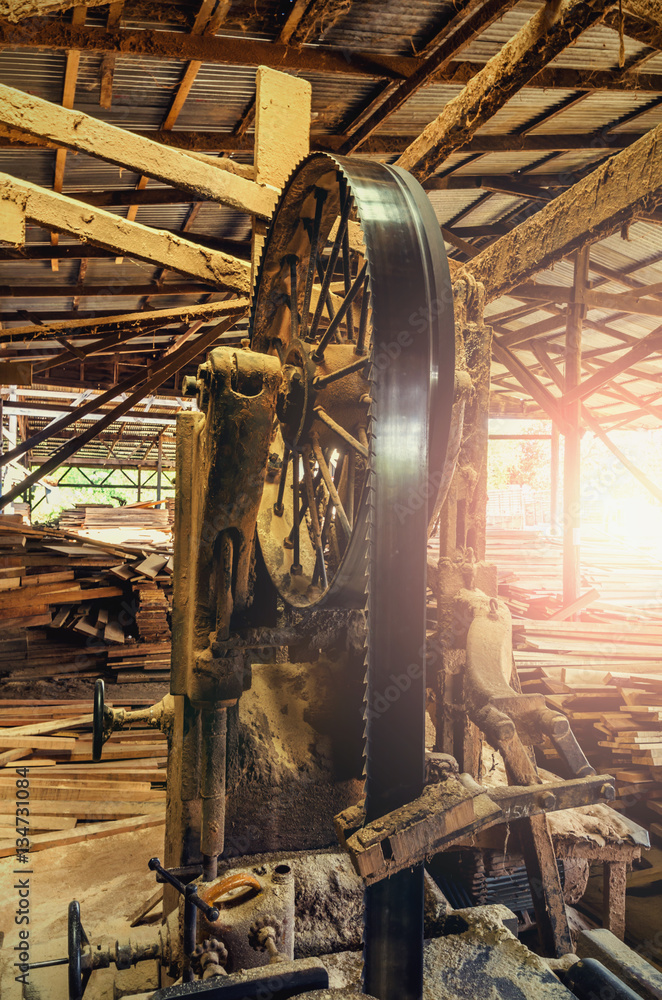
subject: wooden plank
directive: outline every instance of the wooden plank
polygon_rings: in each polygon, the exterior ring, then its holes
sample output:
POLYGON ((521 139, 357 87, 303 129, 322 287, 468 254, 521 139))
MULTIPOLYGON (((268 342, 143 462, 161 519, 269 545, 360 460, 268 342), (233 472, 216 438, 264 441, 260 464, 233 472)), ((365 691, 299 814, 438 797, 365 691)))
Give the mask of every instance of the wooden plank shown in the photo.
POLYGON ((29 756, 31 749, 29 748, 16 748, 9 750, 0 753, 0 767, 6 768, 4 767, 12 762, 29 756))
POLYGON ((55 732, 69 728, 74 728, 83 725, 91 725, 93 720, 92 714, 88 714, 68 719, 59 719, 52 721, 46 721, 35 723, 31 725, 13 727, 12 729, 0 728, 0 738, 13 735, 32 736, 42 735, 55 732))
POLYGON ((76 739, 67 737, 53 737, 30 735, 14 735, 11 730, 2 730, 0 734, 0 748, 25 748, 45 750, 60 751, 66 754, 75 748, 76 739))
POLYGON ((270 219, 276 200, 276 192, 216 165, 192 158, 177 150, 168 150, 156 143, 77 111, 72 111, 16 89, 1 85, 0 90, 0 120, 4 125, 57 142, 61 146, 107 160, 119 166, 172 185, 177 188, 265 219, 270 219))
POLYGON ((163 895, 164 887, 160 886, 146 901, 142 901, 136 909, 129 915, 128 919, 130 928, 138 925, 151 910, 163 900, 163 895))
MULTIPOLYGON (((118 819, 139 814, 143 815, 147 814, 160 817, 164 815, 164 807, 163 803, 148 802, 142 803, 138 802, 128 803, 121 800, 119 794, 117 800, 100 801, 85 799, 67 801, 55 800, 42 800, 39 804, 39 815, 59 815, 74 816, 81 819, 98 820, 118 819)), ((0 798, 0 814, 15 814, 16 805, 14 800, 0 798)))
MULTIPOLYGON (((36 835, 30 839, 30 849, 31 853, 55 847, 67 846, 128 832, 132 832, 150 827, 157 826, 165 823, 165 817, 143 815, 127 819, 100 823, 88 823, 74 829, 36 835)), ((0 857, 9 857, 15 854, 16 850, 15 843, 11 842, 0 842, 0 857)))
MULTIPOLYGON (((29 828, 31 836, 37 833, 73 829, 78 821, 77 817, 40 816, 31 813, 29 820, 29 828)), ((5 840, 16 836, 16 827, 21 825, 21 818, 8 816, 0 815, 0 840, 5 840)))

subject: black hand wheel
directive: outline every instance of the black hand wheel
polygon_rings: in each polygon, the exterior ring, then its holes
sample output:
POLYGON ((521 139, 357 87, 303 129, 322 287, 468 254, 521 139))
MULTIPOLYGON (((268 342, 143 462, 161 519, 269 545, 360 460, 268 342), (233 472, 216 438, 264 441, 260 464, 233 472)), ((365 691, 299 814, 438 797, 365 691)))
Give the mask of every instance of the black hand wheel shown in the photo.
POLYGON ((84 945, 89 945, 89 940, 82 926, 80 915, 80 906, 78 901, 74 900, 69 903, 68 914, 68 972, 69 1000, 82 1000, 85 989, 90 976, 91 969, 82 970, 82 949, 84 945))
POLYGON ((100 762, 104 740, 104 720, 105 698, 105 687, 103 679, 99 678, 95 681, 94 696, 93 719, 93 738, 92 757, 94 762, 100 762))

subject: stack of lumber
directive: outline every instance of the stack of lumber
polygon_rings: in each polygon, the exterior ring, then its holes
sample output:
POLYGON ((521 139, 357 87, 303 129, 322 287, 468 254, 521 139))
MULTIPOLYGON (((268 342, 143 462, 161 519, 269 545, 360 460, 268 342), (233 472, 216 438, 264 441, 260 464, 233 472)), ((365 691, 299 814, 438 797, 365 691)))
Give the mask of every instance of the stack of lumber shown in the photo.
POLYGON ((7 518, 11 518, 13 523, 26 524, 31 524, 31 513, 30 504, 26 502, 15 502, 0 512, 0 517, 3 521, 7 518))
POLYGON ((136 613, 136 622, 140 635, 147 643, 170 638, 170 633, 168 616, 170 609, 170 605, 166 592, 155 583, 142 583, 138 589, 138 607, 136 613))
POLYGON ((135 505, 127 505, 115 507, 98 507, 88 506, 85 513, 84 528, 89 531, 112 529, 154 529, 167 531, 169 527, 168 513, 166 509, 135 505))
POLYGON ((77 503, 74 507, 61 511, 58 521, 60 529, 77 530, 81 528, 85 520, 87 511, 90 507, 99 508, 107 508, 113 505, 108 504, 95 504, 77 503))
POLYGON ((149 545, 136 548, 81 538, 76 533, 5 524, 0 518, 0 673, 10 680, 104 674, 113 678, 124 657, 133 674, 145 669, 154 669, 154 659, 162 672, 169 668, 170 644, 169 620, 172 583, 172 559, 170 550, 159 552, 149 545), (158 645, 158 650, 145 651, 145 647, 158 645))
POLYGON ((500 594, 508 604, 513 614, 535 619, 562 618, 586 610, 582 616, 585 620, 608 621, 627 619, 633 615, 662 621, 662 562, 607 538, 596 537, 582 538, 581 553, 581 596, 575 608, 562 609, 562 541, 558 538, 547 537, 540 532, 491 529, 488 533, 486 559, 497 566, 500 594))
MULTIPOLYGON (((28 796, 21 792, 20 798, 29 808, 28 838, 30 853, 164 823, 167 739, 154 729, 131 729, 114 733, 104 745, 102 762, 92 763, 92 702, 53 700, 28 702, 0 701, 0 858, 16 855, 16 816, 17 788, 28 789, 28 796)), ((122 707, 137 708, 147 704, 147 700, 120 703, 122 707)))

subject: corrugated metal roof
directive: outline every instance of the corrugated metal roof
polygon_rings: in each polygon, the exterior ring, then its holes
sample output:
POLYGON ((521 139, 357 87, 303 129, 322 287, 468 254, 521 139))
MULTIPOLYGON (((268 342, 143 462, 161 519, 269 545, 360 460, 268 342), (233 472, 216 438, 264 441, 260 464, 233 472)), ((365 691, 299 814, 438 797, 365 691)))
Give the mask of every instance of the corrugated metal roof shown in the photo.
POLYGON ((455 13, 456 4, 447 0, 409 0, 405 3, 400 0, 361 0, 348 5, 348 13, 322 35, 324 43, 340 48, 385 54, 415 55, 423 48, 428 38, 455 13))
POLYGON ((553 119, 536 127, 532 132, 533 135, 552 134, 556 133, 569 134, 576 133, 585 134, 587 130, 596 131, 631 113, 644 108, 650 103, 650 94, 630 91, 624 92, 609 91, 589 94, 578 104, 558 113, 553 119))
MULTIPOLYGON (((478 135, 538 134, 602 132, 591 148, 550 153, 525 152, 451 155, 439 170, 443 174, 547 177, 549 182, 572 183, 576 174, 610 154, 608 130, 614 126, 615 133, 638 132, 662 122, 662 93, 608 90, 592 93, 576 106, 560 111, 564 102, 578 91, 525 87, 479 130, 478 135), (644 113, 619 127, 616 122, 640 109, 644 113), (558 109, 548 123, 533 124, 558 109)), ((160 128, 187 65, 182 59, 116 58, 111 109, 99 106, 101 54, 82 52, 74 107, 124 128, 147 130, 160 128)), ((393 55, 415 55, 456 11, 456 0, 354 0, 331 27, 323 24, 317 42, 349 54, 359 51, 393 55)), ((179 115, 174 130, 232 132, 255 93, 255 68, 203 64, 179 115)), ((307 72, 311 87, 314 131, 339 134, 382 87, 374 79, 307 72)), ((662 281, 662 229, 642 221, 632 224, 627 241, 619 233, 591 247, 592 261, 615 271, 626 269, 637 282, 662 281)), ((440 223, 445 225, 462 214, 461 226, 487 226, 506 220, 510 225, 529 211, 529 201, 506 194, 490 194, 474 188, 432 192, 430 197, 440 223)), ((56 102, 61 101, 66 57, 64 53, 6 49, 0 52, 0 81, 56 102)), ((82 296, 80 309, 97 311, 138 308, 144 297, 130 294, 130 285, 148 283, 161 269, 126 259, 119 265, 112 259, 89 258, 85 280, 88 285, 106 284, 116 290, 126 282, 126 291, 114 296, 82 296)), ((275 40, 289 8, 280 0, 234 0, 220 34, 247 39, 275 40)), ((381 135, 417 135, 461 91, 461 86, 441 83, 422 89, 376 130, 381 135)), ((617 70, 620 38, 612 29, 599 25, 587 31, 552 62, 552 67, 585 70, 617 70)), ((88 156, 67 154, 64 191, 132 190, 139 176, 88 156)), ((610 360, 626 350, 609 333, 609 329, 638 338, 657 326, 657 317, 623 316, 602 309, 588 311, 585 337, 587 351, 606 349, 610 360)), ((0 284, 73 285, 80 274, 80 260, 61 260, 56 273, 47 261, 0 261, 0 284)), ((486 62, 543 4, 522 0, 461 53, 459 61, 486 62)), ((123 23, 130 28, 155 28, 182 32, 189 31, 199 7, 188 0, 175 0, 166 4, 142 3, 138 15, 129 4, 123 23)), ((201 204, 190 234, 244 241, 250 239, 251 221, 246 214, 212 204, 201 204)), ((0 170, 51 187, 56 156, 52 150, 4 150, 0 148, 0 170)), ((159 228, 179 229, 189 215, 189 205, 139 206, 136 221, 159 228)), ((25 309, 34 314, 71 310, 71 297, 4 299, 3 311, 25 309)), ((566 260, 536 277, 539 282, 571 286, 573 264, 566 260)), ((522 329, 551 315, 542 303, 532 302, 528 317, 505 324, 511 329, 522 329)), ((50 246, 50 234, 31 224, 27 229, 28 244, 50 246)), ((499 314, 522 304, 511 296, 490 305, 490 313, 499 314)), ((648 53, 640 43, 625 37, 626 60, 648 53)), ((108 8, 90 8, 87 24, 104 26, 108 8)), ((157 308, 196 300, 167 295, 152 299, 157 308)), ((645 61, 645 73, 662 73, 662 53, 645 61)), ((556 351, 563 341, 562 323, 545 341, 556 351)), ((601 281, 597 287, 617 292, 626 290, 622 284, 601 281)), ((640 372, 655 371, 659 361, 642 363, 640 372)), ((527 363, 538 366, 532 354, 521 351, 527 363)), ((378 159, 395 159, 389 153, 368 155, 378 159)), ((238 157, 243 163, 252 160, 249 152, 238 157)), ((62 246, 76 241, 62 234, 62 246)), ((127 207, 110 210, 126 217, 127 207)), ((164 186, 150 180, 149 188, 164 186)), ((641 391, 636 378, 633 391, 641 391)))

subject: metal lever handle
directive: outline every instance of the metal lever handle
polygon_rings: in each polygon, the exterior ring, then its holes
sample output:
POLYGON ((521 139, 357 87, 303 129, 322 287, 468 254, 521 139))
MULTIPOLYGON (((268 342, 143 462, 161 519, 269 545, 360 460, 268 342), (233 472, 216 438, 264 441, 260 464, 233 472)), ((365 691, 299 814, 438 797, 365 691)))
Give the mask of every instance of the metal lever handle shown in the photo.
POLYGON ((194 906, 201 911, 209 922, 214 922, 219 919, 220 912, 217 908, 209 905, 197 896, 197 887, 189 887, 183 883, 162 866, 159 859, 155 857, 148 862, 148 867, 159 874, 163 880, 170 884, 194 906), (191 891, 195 888, 195 892, 191 891))

